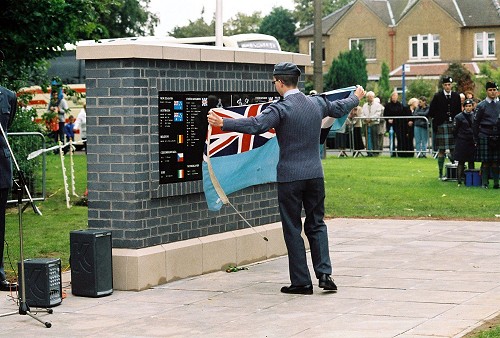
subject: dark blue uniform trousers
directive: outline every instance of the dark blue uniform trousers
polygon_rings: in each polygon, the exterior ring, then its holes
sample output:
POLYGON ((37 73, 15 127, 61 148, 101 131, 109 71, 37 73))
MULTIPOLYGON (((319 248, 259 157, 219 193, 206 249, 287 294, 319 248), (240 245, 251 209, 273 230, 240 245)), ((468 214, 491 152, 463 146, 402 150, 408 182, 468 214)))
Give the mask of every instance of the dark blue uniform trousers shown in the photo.
POLYGON ((290 281, 292 285, 297 286, 312 285, 311 278, 307 264, 306 254, 304 242, 301 236, 302 226, 301 212, 304 207, 306 217, 304 223, 304 232, 309 242, 314 271, 318 279, 321 274, 332 274, 332 268, 329 253, 327 227, 324 221, 324 201, 325 197, 324 180, 323 178, 310 179, 290 182, 278 182, 278 199, 284 237, 288 252, 290 281))

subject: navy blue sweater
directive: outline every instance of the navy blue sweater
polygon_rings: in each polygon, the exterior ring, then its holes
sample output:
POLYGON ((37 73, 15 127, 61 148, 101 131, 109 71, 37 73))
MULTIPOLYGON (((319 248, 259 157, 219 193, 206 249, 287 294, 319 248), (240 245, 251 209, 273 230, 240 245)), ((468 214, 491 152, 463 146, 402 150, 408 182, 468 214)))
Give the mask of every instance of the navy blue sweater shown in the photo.
POLYGON ((485 99, 478 104, 476 108, 476 113, 475 113, 473 126, 474 136, 477 142, 478 137, 484 137, 491 136, 500 135, 500 101, 496 100, 493 104, 490 99, 485 99))

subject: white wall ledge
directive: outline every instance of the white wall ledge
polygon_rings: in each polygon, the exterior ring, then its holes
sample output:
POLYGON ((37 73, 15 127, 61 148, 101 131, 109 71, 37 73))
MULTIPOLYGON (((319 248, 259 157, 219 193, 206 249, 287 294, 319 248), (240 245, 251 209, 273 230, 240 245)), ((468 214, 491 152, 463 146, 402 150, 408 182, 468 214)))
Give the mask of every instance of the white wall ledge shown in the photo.
POLYGON ((127 58, 170 60, 241 63, 264 64, 274 64, 280 62, 292 62, 300 66, 310 65, 310 55, 280 51, 262 50, 240 49, 222 47, 206 46, 200 46, 180 44, 151 42, 121 41, 118 42, 102 44, 78 46, 76 50, 76 58, 87 60, 116 59, 129 59, 127 58))

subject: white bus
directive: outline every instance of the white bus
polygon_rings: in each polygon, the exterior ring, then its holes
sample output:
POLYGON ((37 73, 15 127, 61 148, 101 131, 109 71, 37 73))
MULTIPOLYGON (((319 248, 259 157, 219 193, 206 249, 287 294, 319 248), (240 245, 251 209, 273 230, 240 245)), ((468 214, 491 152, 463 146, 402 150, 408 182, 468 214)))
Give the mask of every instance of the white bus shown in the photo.
MULTIPOLYGON (((131 37, 121 38, 103 39, 95 41, 91 40, 79 41, 76 45, 88 45, 103 44, 119 42, 146 42, 176 44, 185 44, 198 45, 215 46, 216 40, 215 36, 192 37, 184 38, 177 38, 169 36, 145 36, 141 37, 131 37)), ((250 49, 270 50, 281 51, 280 45, 278 41, 274 36, 256 33, 250 33, 246 34, 240 34, 229 36, 222 36, 223 47, 250 49)), ((66 46, 66 51, 74 50, 76 46, 68 44, 66 46)))
MULTIPOLYGON (((229 36, 222 36, 223 47, 240 48, 249 49, 272 50, 281 51, 280 45, 276 38, 270 35, 254 33, 247 34, 240 34, 229 36)), ((172 43, 215 46, 216 38, 215 36, 208 36, 204 37, 176 38, 172 43)))

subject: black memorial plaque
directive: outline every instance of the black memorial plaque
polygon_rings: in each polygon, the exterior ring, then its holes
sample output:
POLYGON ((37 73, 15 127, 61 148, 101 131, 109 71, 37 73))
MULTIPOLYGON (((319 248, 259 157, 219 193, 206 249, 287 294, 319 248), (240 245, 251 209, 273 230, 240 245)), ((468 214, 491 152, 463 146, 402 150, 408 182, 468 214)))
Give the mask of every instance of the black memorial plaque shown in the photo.
POLYGON ((202 166, 204 145, 207 131, 207 114, 211 108, 235 106, 267 102, 280 98, 274 93, 259 92, 255 93, 199 92, 177 92, 159 91, 159 158, 160 184, 175 183, 202 179, 202 166))

